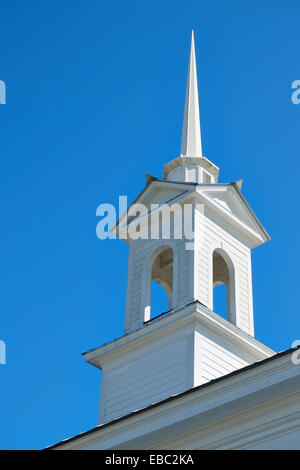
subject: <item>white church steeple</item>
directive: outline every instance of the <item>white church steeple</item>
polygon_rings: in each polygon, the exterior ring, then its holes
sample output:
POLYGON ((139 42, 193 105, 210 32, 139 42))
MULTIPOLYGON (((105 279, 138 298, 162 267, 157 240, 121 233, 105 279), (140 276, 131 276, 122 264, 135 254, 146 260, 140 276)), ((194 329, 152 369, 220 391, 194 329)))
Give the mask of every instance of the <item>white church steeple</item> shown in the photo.
MULTIPOLYGON (((194 41, 193 34, 192 39, 184 118, 181 155, 164 167, 164 180, 150 178, 146 186, 113 230, 121 239, 125 230, 147 224, 148 236, 129 236, 126 240, 129 246, 129 254, 124 335, 120 338, 84 354, 85 360, 103 371, 102 380, 99 419, 100 423, 107 422, 194 387, 271 356, 273 352, 254 338, 252 288, 251 250, 267 241, 269 236, 240 192, 240 188, 236 183, 218 184, 218 168, 202 155, 194 41), (154 318, 151 311, 151 285, 154 281, 164 289, 169 301, 168 312, 154 312, 160 314, 154 318), (154 203, 158 214, 161 210, 172 212, 176 203, 178 212, 173 213, 173 233, 163 230, 154 236, 160 217, 152 218, 154 203), (215 290, 221 283, 227 288, 227 304, 223 316, 214 310, 215 290), (184 209, 189 206, 193 230, 193 244, 185 230, 184 209)), ((108 313, 112 315, 119 304, 112 303, 112 312, 105 312, 103 324, 108 313)))
POLYGON ((181 147, 181 156, 190 157, 202 157, 201 131, 200 126, 200 119, 199 106, 198 91, 197 76, 194 37, 194 32, 192 31, 190 54, 186 91, 184 114, 181 147))

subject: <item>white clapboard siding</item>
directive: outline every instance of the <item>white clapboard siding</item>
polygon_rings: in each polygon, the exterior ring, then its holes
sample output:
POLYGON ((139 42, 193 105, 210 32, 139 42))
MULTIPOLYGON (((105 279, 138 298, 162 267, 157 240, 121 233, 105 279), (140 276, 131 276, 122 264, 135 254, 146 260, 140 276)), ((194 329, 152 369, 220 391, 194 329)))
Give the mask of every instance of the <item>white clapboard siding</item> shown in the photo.
POLYGON ((109 370, 106 370, 105 385, 102 398, 105 405, 102 410, 101 422, 106 422, 158 401, 185 390, 190 387, 187 363, 188 360, 190 336, 186 335, 180 337, 172 336, 166 340, 156 342, 143 347, 126 356, 126 362, 120 364, 120 360, 115 364, 111 364, 109 370))

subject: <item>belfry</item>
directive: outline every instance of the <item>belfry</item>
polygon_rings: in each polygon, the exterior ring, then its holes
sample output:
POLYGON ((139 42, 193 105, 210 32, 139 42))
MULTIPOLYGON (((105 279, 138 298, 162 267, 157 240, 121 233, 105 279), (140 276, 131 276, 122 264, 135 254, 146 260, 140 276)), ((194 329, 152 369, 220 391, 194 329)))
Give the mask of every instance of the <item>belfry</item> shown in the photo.
MULTIPOLYGON (((126 237, 129 249, 124 335, 113 341, 83 354, 86 361, 102 371, 98 426, 92 430, 59 444, 63 448, 135 449, 150 448, 242 448, 255 440, 251 429, 259 425, 258 414, 262 407, 270 408, 270 424, 276 400, 280 401, 284 395, 283 381, 290 381, 290 394, 289 410, 293 408, 297 374, 288 361, 288 353, 279 355, 254 338, 251 250, 271 239, 240 191, 242 180, 226 183, 218 182, 219 168, 202 154, 195 47, 192 32, 180 154, 164 166, 162 180, 146 175, 146 186, 112 230, 118 236, 136 226, 147 223, 148 232, 160 234, 155 237, 126 237), (155 316, 151 310, 151 285, 154 281, 163 287, 168 299, 168 310, 155 316), (214 310, 215 289, 220 285, 225 285, 227 298, 226 311, 223 316, 214 310), (182 214, 188 205, 193 232, 192 241, 184 229, 185 217, 175 218, 174 205, 182 214), (160 209, 169 212, 172 236, 156 229, 160 222, 160 209), (158 217, 149 217, 154 204, 158 213, 158 217), (140 215, 139 205, 147 208, 147 214, 140 215)), ((259 432, 271 434, 271 424, 259 432)))

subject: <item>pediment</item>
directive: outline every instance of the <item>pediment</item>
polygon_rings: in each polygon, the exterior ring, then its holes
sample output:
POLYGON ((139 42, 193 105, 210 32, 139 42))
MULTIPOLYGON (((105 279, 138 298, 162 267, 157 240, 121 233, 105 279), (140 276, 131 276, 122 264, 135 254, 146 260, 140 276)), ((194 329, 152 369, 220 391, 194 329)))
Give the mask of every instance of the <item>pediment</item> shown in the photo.
POLYGON ((135 219, 140 217, 138 213, 137 215, 133 205, 142 204, 147 208, 147 211, 151 211, 153 205, 159 205, 176 203, 182 197, 195 190, 195 184, 175 183, 159 180, 154 180, 147 186, 143 190, 129 207, 127 213, 127 218, 123 218, 126 214, 123 214, 115 226, 111 230, 114 234, 117 227, 122 230, 135 219), (132 210, 134 215, 130 215, 132 210))
POLYGON ((226 188, 226 190, 220 191, 204 191, 204 193, 207 197, 224 210, 230 214, 235 216, 242 220, 245 223, 250 226, 252 225, 251 219, 245 210, 241 202, 237 200, 236 196, 232 190, 226 188))
POLYGON ((242 195, 238 187, 234 184, 213 184, 205 185, 201 184, 170 182, 159 180, 155 180, 150 182, 138 196, 128 209, 127 213, 122 216, 112 230, 114 234, 118 226, 121 231, 132 222, 140 217, 140 215, 133 206, 136 204, 143 204, 147 209, 147 213, 154 209, 151 205, 175 204, 193 193, 200 203, 204 203, 209 212, 213 212, 220 221, 223 219, 224 227, 235 226, 237 231, 241 231, 246 234, 246 238, 252 240, 251 243, 256 246, 270 239, 268 234, 245 199, 242 195))
POLYGON ((173 201, 181 196, 185 195, 190 188, 186 189, 187 188, 173 188, 166 185, 158 186, 153 187, 151 191, 143 198, 140 198, 140 200, 136 201, 145 205, 150 209, 152 204, 158 204, 160 205, 165 204, 169 204, 173 201))
POLYGON ((268 239, 269 237, 267 233, 262 226, 254 213, 239 191, 235 189, 233 185, 220 185, 219 187, 215 187, 199 189, 199 193, 203 196, 212 209, 218 210, 218 212, 226 217, 226 214, 230 218, 244 225, 253 231, 257 233, 264 238, 268 239))

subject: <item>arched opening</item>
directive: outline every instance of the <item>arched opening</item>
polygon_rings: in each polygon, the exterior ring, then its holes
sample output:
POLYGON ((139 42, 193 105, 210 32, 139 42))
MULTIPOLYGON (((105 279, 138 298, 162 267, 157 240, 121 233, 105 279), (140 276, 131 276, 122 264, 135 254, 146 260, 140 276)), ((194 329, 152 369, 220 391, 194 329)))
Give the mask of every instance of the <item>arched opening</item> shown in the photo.
POLYGON ((153 318, 159 315, 163 312, 165 312, 169 310, 169 300, 165 290, 164 289, 160 284, 152 280, 151 285, 151 307, 150 318, 153 318))
POLYGON ((216 249, 213 253, 213 308, 214 312, 231 322, 235 324, 235 293, 234 272, 234 268, 232 262, 227 254, 222 249, 216 249))
POLYGON ((173 276, 173 250, 168 246, 162 246, 153 255, 150 260, 150 264, 149 268, 150 272, 150 276, 148 290, 148 298, 146 299, 145 316, 144 320, 147 321, 171 309, 172 309, 173 276))
POLYGON ((214 284, 213 295, 213 306, 214 312, 221 316, 222 317, 227 320, 228 310, 227 287, 224 282, 223 284, 222 282, 214 284))

